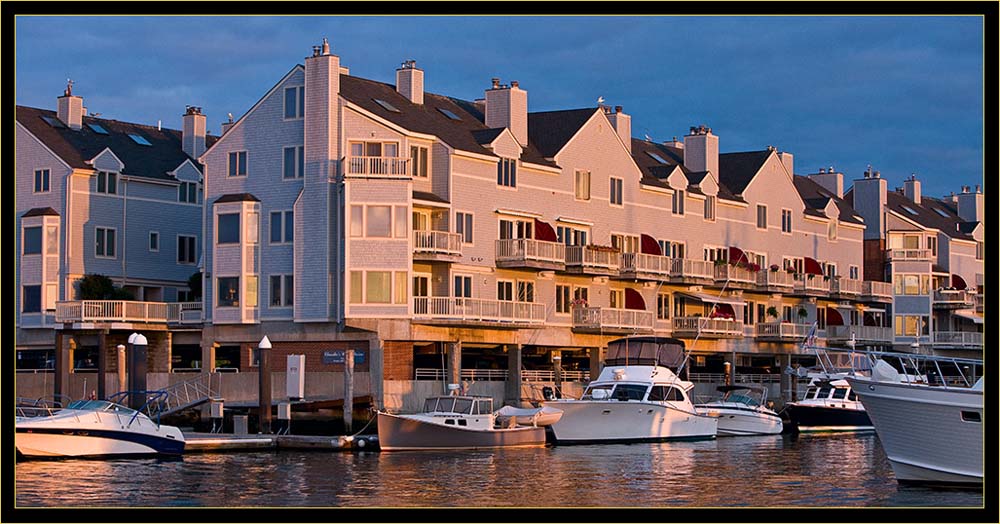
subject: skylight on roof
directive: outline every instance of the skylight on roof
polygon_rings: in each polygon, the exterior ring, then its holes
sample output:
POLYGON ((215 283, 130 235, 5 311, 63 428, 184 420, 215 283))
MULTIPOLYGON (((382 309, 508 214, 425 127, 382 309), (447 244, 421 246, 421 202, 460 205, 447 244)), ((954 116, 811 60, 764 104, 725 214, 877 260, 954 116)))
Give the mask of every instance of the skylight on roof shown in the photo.
POLYGON ((916 216, 918 215, 917 211, 916 211, 909 207, 904 205, 900 206, 906 211, 912 215, 916 216))
POLYGON ((452 120, 460 121, 461 119, 460 117, 451 111, 447 109, 443 108, 438 108, 436 109, 447 117, 452 120))
POLYGON ((144 137, 140 135, 136 134, 131 134, 127 134, 132 140, 138 144, 146 146, 151 146, 152 144, 144 137))
POLYGON ((949 214, 942 210, 938 208, 933 208, 936 213, 945 218, 951 218, 949 214))
POLYGON ((42 116, 41 118, 53 128, 66 128, 65 124, 63 124, 59 119, 48 116, 42 116))
POLYGON ((104 135, 108 135, 109 134, 107 130, 100 125, 95 123, 88 123, 87 126, 96 133, 104 135))
POLYGON ((668 164, 668 161, 656 153, 650 152, 645 152, 651 157, 658 162, 662 164, 668 164))
POLYGON ((385 109, 391 112, 399 113, 401 111, 388 102, 380 99, 373 99, 375 102, 385 109))

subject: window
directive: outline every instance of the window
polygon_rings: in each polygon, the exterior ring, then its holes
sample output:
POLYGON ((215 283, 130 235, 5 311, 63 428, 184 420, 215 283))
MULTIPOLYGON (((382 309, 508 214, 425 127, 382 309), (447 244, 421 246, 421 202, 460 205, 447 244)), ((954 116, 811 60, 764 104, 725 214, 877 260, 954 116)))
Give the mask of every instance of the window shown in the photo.
POLYGON ((34 193, 49 192, 50 190, 50 170, 48 169, 34 170, 34 193))
POLYGON ((363 271, 350 271, 350 303, 355 304, 363 303, 363 271))
POLYGON ((588 233, 586 230, 578 229, 566 226, 557 226, 557 241, 568 246, 581 246, 587 244, 588 233))
POLYGON ((646 154, 661 164, 668 164, 667 159, 666 161, 663 157, 656 153, 647 151, 646 154))
POLYGON ((685 258, 685 244, 682 242, 677 242, 666 240, 658 240, 658 243, 664 256, 672 258, 685 258))
POLYGON ((860 275, 859 274, 859 267, 854 265, 850 265, 852 266, 849 266, 849 278, 854 280, 858 280, 860 275))
POLYGON ((684 401, 683 393, 677 388, 669 386, 658 386, 660 385, 651 387, 648 397, 648 401, 684 401))
POLYGON ((783 233, 792 233, 792 211, 787 209, 782 209, 782 218, 781 229, 783 233))
POLYGON ((517 295, 516 300, 520 302, 534 303, 534 282, 530 281, 517 281, 517 295))
POLYGON ((194 203, 198 203, 198 183, 194 182, 181 182, 178 187, 178 202, 194 203))
POLYGON ((574 303, 585 306, 589 303, 589 289, 586 287, 580 287, 574 286, 573 291, 573 299, 574 303))
POLYGON ((273 307, 289 307, 293 306, 294 288, 294 279, 293 275, 271 275, 270 280, 270 305, 273 307))
POLYGON ((148 250, 151 252, 159 252, 159 232, 155 231, 150 231, 149 234, 148 250))
POLYGON ((196 261, 196 237, 187 235, 177 235, 177 241, 178 251, 177 262, 181 264, 194 264, 196 261))
POLYGON ((293 211, 278 211, 270 213, 270 244, 292 243, 294 239, 294 215, 293 211))
POLYGON ((59 233, 58 226, 51 225, 46 227, 46 252, 49 254, 58 254, 59 250, 59 233))
POLYGON ((570 313, 570 286, 566 285, 556 285, 556 313, 561 314, 566 314, 570 313))
POLYGON ((720 248, 706 247, 703 250, 704 260, 713 262, 719 260, 724 261, 728 261, 728 249, 719 247, 720 248))
POLYGON ((41 312, 41 285, 23 285, 22 310, 23 313, 37 313, 41 312))
POLYGON ((372 99, 380 106, 388 111, 395 113, 400 113, 400 111, 394 106, 388 102, 384 100, 380 99, 372 99))
POLYGON ((217 307, 239 307, 239 277, 217 277, 217 307))
POLYGON ((758 204, 756 207, 757 211, 757 222, 756 227, 759 229, 767 229, 767 205, 758 204))
POLYGON ((473 214, 462 212, 456 212, 456 231, 460 236, 463 243, 469 244, 473 244, 473 214))
POLYGON ((501 158, 497 166, 497 184, 500 186, 516 188, 516 160, 514 159, 501 158))
POLYGON ((375 205, 366 206, 366 222, 365 237, 373 237, 386 238, 391 237, 391 206, 375 205))
POLYGON ((419 146, 412 146, 410 147, 412 170, 413 176, 424 178, 428 177, 428 148, 419 146))
POLYGON ((247 176, 247 152, 244 151, 229 152, 228 176, 232 177, 237 176, 247 176))
POLYGON ((716 196, 706 196, 704 203, 704 216, 705 220, 711 221, 715 221, 716 207, 716 196))
POLYGON ((792 306, 785 305, 782 309, 782 321, 788 323, 792 323, 792 306))
POLYGON ((283 148, 283 179, 292 179, 303 178, 304 172, 304 146, 293 146, 283 148))
POLYGON ((136 143, 140 145, 148 146, 152 145, 146 138, 138 134, 133 133, 129 133, 128 136, 136 143))
POLYGON ((900 206, 908 213, 914 216, 917 216, 918 214, 916 211, 909 207, 905 205, 900 206))
POLYGON ((744 303, 744 320, 747 325, 754 325, 754 303, 749 301, 744 303))
POLYGON ((293 87, 285 88, 284 93, 284 119, 291 119, 302 118, 304 115, 304 85, 297 87, 293 87))
POLYGON ((497 300, 504 301, 513 301, 514 298, 513 295, 514 282, 510 281, 497 280, 497 300))
POLYGON ((624 290, 620 289, 610 289, 609 292, 609 307, 612 309, 624 309, 624 290))
POLYGON ((98 124, 94 123, 88 123, 87 126, 93 131, 98 134, 105 135, 109 134, 107 130, 102 126, 98 124))
POLYGON ((920 336, 927 336, 929 333, 929 326, 928 317, 924 316, 900 315, 896 315, 894 326, 896 336, 909 336, 913 337, 920 336))
POLYGON ((575 198, 578 200, 589 201, 591 197, 590 190, 591 173, 588 171, 577 170, 575 173, 575 198))
POLYGON ((406 206, 395 206, 394 223, 394 234, 395 238, 407 238, 408 230, 408 222, 407 224, 408 212, 406 206))
POLYGON ((927 238, 927 246, 930 251, 932 256, 937 256, 937 238, 932 236, 927 238))
POLYGON ((623 205, 623 180, 620 178, 610 177, 610 197, 609 201, 611 205, 616 205, 620 206, 623 205))
POLYGON ((440 108, 436 109, 448 118, 452 120, 460 121, 461 119, 460 117, 453 112, 447 109, 438 107, 440 108))
POLYGON ((500 240, 527 238, 533 238, 533 222, 521 220, 515 220, 499 219, 499 236, 500 240))
POLYGON ((670 294, 664 293, 657 293, 657 319, 662 320, 668 320, 670 317, 670 294))
POLYGON ((117 194, 117 174, 113 173, 100 171, 97 175, 97 193, 113 194, 117 194))
POLYGON ((26 255, 41 254, 42 248, 42 228, 39 226, 35 227, 25 227, 23 230, 23 254, 26 255))
POLYGON ((672 197, 672 214, 684 216, 685 212, 685 191, 681 190, 676 190, 672 197))
POLYGON ((930 292, 930 279, 929 275, 906 274, 897 274, 893 275, 894 295, 928 295, 930 292))
POLYGON ((387 304, 391 303, 392 294, 392 273, 388 271, 366 271, 365 303, 387 304))
POLYGON ((838 219, 830 219, 828 225, 828 240, 833 241, 837 240, 838 236, 838 219))
POLYGON ((976 246, 976 260, 983 260, 984 256, 984 242, 980 241, 977 241, 976 246))
POLYGON ((640 237, 633 235, 611 234, 611 246, 624 253, 636 253, 640 252, 640 237))
POLYGON ((472 276, 456 275, 454 277, 453 296, 460 298, 472 298, 472 276))
POLYGON ((218 214, 217 239, 217 244, 236 244, 240 243, 240 213, 218 214))
POLYGON ((395 272, 394 275, 395 279, 394 296, 394 304, 406 304, 408 300, 408 272, 395 272))
POLYGON ((248 275, 246 278, 246 296, 245 300, 248 307, 258 307, 258 277, 255 275, 248 275))
POLYGON ((757 303, 756 323, 764 323, 766 320, 766 305, 763 303, 757 303))
POLYGON ((115 252, 116 230, 111 228, 96 228, 96 237, 95 241, 97 257, 112 258, 116 257, 115 252))

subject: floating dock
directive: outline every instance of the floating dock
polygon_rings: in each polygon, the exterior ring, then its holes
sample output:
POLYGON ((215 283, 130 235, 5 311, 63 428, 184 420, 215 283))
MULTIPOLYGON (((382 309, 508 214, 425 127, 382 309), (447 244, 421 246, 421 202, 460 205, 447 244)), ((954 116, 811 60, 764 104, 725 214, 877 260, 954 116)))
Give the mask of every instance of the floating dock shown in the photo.
POLYGON ((302 450, 360 451, 371 451, 378 450, 378 435, 338 436, 280 435, 244 434, 185 433, 185 453, 194 452, 243 451, 291 449, 302 450))

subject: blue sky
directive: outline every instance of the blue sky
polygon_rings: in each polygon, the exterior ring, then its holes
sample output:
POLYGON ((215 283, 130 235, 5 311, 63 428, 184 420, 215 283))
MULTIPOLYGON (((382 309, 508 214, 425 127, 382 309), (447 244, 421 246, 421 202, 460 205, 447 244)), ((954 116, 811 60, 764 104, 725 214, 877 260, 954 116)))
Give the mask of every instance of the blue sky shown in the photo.
POLYGON ((52 109, 70 77, 89 111, 113 119, 179 128, 185 105, 200 105, 208 116, 209 131, 217 134, 227 112, 240 116, 326 36, 352 75, 393 83, 395 70, 404 59, 414 59, 425 72, 425 90, 469 100, 482 97, 492 77, 517 81, 529 94, 529 112, 594 106, 599 96, 609 105, 621 105, 633 118, 633 135, 661 141, 683 136, 693 124, 712 126, 723 152, 759 150, 771 145, 794 154, 797 174, 807 174, 832 165, 844 173, 848 184, 872 164, 894 188, 913 172, 924 182, 924 194, 941 195, 983 181, 983 26, 982 17, 693 17, 537 17, 372 17, 350 16, 230 17, 20 17, 16 19, 16 103, 52 109))

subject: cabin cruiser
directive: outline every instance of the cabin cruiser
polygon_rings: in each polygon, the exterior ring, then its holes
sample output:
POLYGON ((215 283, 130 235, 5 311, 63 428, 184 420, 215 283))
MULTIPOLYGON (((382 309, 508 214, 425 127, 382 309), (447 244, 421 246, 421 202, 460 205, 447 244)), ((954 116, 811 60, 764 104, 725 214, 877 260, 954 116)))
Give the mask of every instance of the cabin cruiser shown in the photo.
POLYGON ((721 385, 716 389, 723 394, 722 398, 716 401, 696 405, 697 412, 718 418, 718 436, 761 435, 781 434, 783 427, 783 423, 777 413, 767 407, 767 397, 768 391, 766 386, 758 384, 721 385))
POLYGON ((984 450, 983 445, 983 378, 975 379, 967 374, 970 369, 982 368, 982 361, 977 360, 905 354, 882 354, 883 359, 893 355, 901 361, 924 367, 930 365, 937 369, 937 377, 957 376, 941 373, 941 363, 955 364, 958 380, 913 381, 884 360, 877 361, 870 377, 854 376, 846 379, 865 406, 897 480, 904 483, 965 484, 981 485, 983 481, 984 450))
POLYGON ((41 416, 25 416, 16 418, 16 451, 26 458, 87 457, 107 457, 153 455, 182 455, 185 445, 184 436, 177 427, 159 424, 140 410, 135 410, 109 400, 79 400, 69 404, 64 408, 52 410, 41 416))
POLYGON ((694 384, 677 376, 671 368, 679 368, 685 360, 684 341, 663 337, 628 337, 608 343, 605 366, 597 380, 591 382, 580 399, 559 399, 546 401, 543 405, 563 410, 563 416, 549 427, 557 444, 657 441, 677 439, 697 440, 716 438, 718 419, 698 412, 688 397, 694 384))
MULTIPOLYGON (((377 416, 379 446, 382 451, 413 450, 480 449, 515 447, 543 447, 546 441, 545 428, 539 424, 519 425, 519 416, 507 416, 505 425, 498 425, 491 397, 450 395, 426 398, 423 412, 416 414, 393 414, 380 411, 377 416)), ((523 422, 534 416, 537 423, 537 414, 522 413, 523 422)))
POLYGON ((845 373, 820 373, 810 374, 810 381, 805 394, 801 400, 787 404, 785 409, 793 426, 800 432, 846 431, 872 431, 873 427, 864 407, 846 379, 853 374, 845 373))

